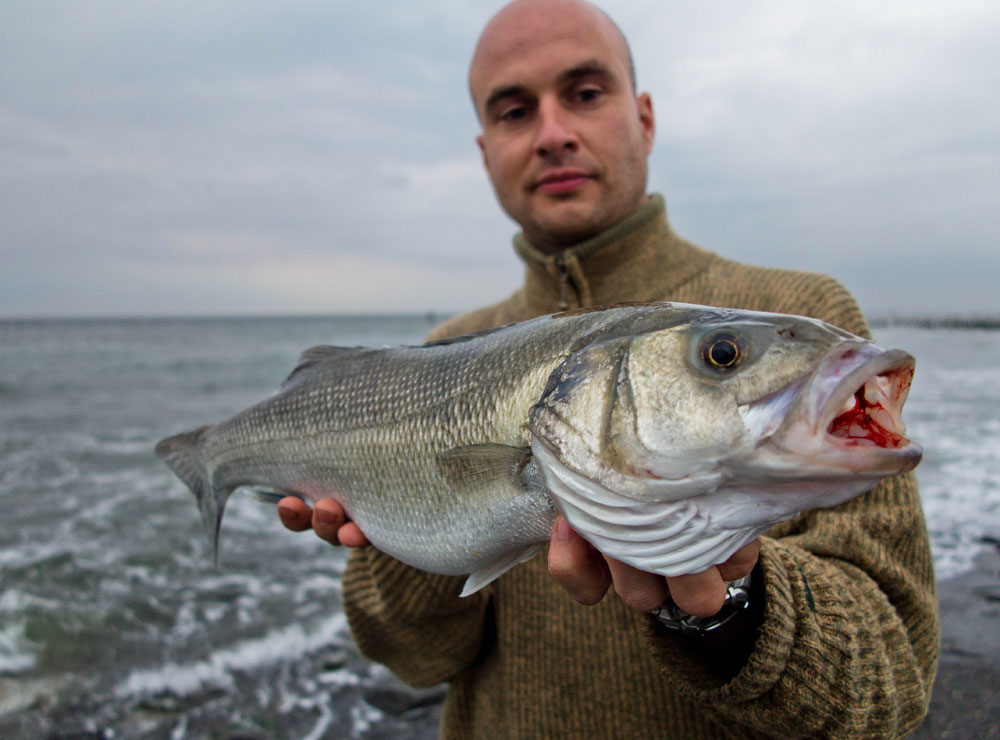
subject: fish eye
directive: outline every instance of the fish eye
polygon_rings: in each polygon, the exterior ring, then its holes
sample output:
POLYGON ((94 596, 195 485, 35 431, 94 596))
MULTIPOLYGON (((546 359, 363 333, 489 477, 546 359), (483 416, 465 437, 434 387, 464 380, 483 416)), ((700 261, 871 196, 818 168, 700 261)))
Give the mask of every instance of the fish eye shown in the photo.
POLYGON ((721 333, 710 336, 702 345, 701 356, 706 365, 712 368, 720 370, 728 370, 738 365, 742 360, 744 355, 740 340, 734 335, 727 333, 721 333))

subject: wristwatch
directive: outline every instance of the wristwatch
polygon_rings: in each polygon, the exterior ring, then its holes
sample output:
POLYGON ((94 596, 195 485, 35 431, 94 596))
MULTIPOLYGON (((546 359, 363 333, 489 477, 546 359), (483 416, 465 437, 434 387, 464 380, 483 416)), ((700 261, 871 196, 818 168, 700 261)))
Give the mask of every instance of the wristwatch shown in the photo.
POLYGON ((751 579, 749 575, 740 579, 729 582, 723 607, 715 614, 708 617, 697 617, 682 610, 668 597, 664 604, 650 613, 667 628, 688 635, 705 635, 723 626, 749 607, 749 591, 751 579))

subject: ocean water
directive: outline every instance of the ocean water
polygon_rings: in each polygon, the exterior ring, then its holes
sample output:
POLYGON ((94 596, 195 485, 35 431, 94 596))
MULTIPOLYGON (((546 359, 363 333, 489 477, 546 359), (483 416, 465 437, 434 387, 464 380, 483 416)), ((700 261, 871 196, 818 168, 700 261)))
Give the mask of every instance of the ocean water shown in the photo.
MULTIPOLYGON (((428 317, 0 322, 0 738, 422 738, 441 691, 412 692, 355 652, 339 602, 343 553, 308 535, 293 535, 281 527, 272 507, 238 496, 226 511, 220 570, 213 569, 200 520, 189 492, 151 452, 157 440, 169 434, 226 417, 276 390, 303 348, 322 343, 377 346, 419 342, 434 322, 428 317)), ((952 578, 974 567, 977 553, 1000 535, 1000 333, 982 330, 886 328, 875 331, 880 344, 905 348, 918 358, 917 374, 904 417, 926 453, 918 472, 939 578, 952 578)))

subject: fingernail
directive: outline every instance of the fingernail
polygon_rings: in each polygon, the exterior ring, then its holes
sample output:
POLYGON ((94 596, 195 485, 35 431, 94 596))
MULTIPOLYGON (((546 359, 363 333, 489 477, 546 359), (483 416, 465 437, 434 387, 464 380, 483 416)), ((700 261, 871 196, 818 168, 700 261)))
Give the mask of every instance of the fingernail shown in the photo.
POLYGON ((282 519, 293 520, 298 518, 296 511, 292 509, 287 507, 279 506, 278 509, 279 515, 282 519))
POLYGON ((322 508, 317 508, 316 513, 319 519, 326 524, 339 524, 339 517, 332 513, 322 508))
POLYGON ((557 523, 556 528, 556 539, 563 541, 572 539, 575 533, 566 520, 561 518, 557 523))

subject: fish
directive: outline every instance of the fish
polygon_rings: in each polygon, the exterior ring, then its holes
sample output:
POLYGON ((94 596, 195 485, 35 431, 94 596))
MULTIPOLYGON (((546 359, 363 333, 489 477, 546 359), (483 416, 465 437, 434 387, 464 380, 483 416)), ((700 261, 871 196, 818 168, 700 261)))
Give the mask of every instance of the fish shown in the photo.
POLYGON ((432 573, 467 576, 461 595, 474 593, 545 546, 558 514, 600 552, 646 571, 671 576, 699 572, 721 562, 775 525, 810 509, 834 506, 870 489, 879 480, 911 470, 921 461, 922 447, 908 438, 901 414, 914 374, 915 358, 901 350, 888 349, 817 319, 765 312, 660 302, 577 309, 419 346, 383 348, 319 346, 306 350, 278 392, 227 420, 166 438, 155 450, 195 495, 218 565, 220 528, 227 500, 236 489, 248 489, 271 501, 293 494, 311 504, 327 496, 336 499, 374 547, 405 563, 432 573))

